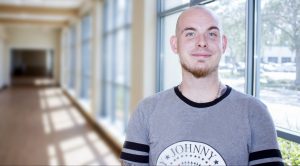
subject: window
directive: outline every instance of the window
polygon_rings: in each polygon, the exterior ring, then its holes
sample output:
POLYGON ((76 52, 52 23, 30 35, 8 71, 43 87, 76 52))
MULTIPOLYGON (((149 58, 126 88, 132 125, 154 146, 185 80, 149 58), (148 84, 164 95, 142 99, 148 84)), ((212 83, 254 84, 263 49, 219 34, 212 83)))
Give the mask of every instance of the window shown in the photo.
POLYGON ((268 62, 271 63, 278 63, 278 57, 268 57, 268 62))
POLYGON ((291 57, 282 57, 281 62, 284 63, 292 62, 291 57))
POLYGON ((82 23, 82 29, 81 27, 82 33, 82 54, 81 60, 82 58, 81 66, 82 64, 81 73, 81 95, 80 93, 81 98, 88 100, 90 98, 91 88, 91 50, 92 30, 91 26, 92 22, 92 18, 91 15, 87 15, 83 18, 82 23))
POLYGON ((68 65, 69 63, 69 57, 68 50, 70 50, 69 48, 70 44, 69 46, 68 33, 68 31, 63 31, 62 36, 62 46, 63 52, 61 66, 62 72, 61 77, 62 83, 64 87, 67 87, 68 83, 68 76, 70 72, 69 73, 69 68, 65 66, 70 66, 68 65))
POLYGON ((239 91, 245 92, 245 85, 246 79, 245 75, 246 59, 246 11, 246 0, 240 0, 235 2, 231 1, 217 1, 207 4, 208 7, 217 12, 217 13, 221 18, 225 36, 227 36, 228 40, 227 50, 221 59, 219 67, 220 76, 223 83, 227 84, 239 91))
POLYGON ((104 43, 103 48, 102 71, 102 107, 100 112, 101 118, 107 120, 117 128, 123 132, 126 125, 127 127, 128 116, 130 89, 130 63, 131 59, 130 54, 130 50, 131 18, 131 0, 106 0, 104 3, 104 24, 103 39, 104 43))
POLYGON ((175 0, 177 1, 169 0, 165 0, 163 1, 158 1, 160 6, 161 10, 159 14, 159 23, 160 27, 159 32, 161 33, 159 36, 161 43, 162 44, 158 44, 159 54, 157 59, 160 59, 159 65, 160 65, 159 69, 161 70, 156 73, 160 73, 158 80, 161 80, 158 84, 158 90, 164 90, 170 88, 179 84, 181 79, 181 70, 178 56, 173 53, 170 47, 169 40, 172 35, 175 34, 175 28, 168 28, 171 27, 175 27, 177 18, 181 12, 183 10, 189 6, 188 1, 183 1, 175 0))
MULTIPOLYGON (((259 59, 264 59, 264 57, 269 56, 266 63, 259 61, 257 65, 259 71, 257 77, 258 83, 257 95, 268 107, 279 131, 284 131, 288 133, 292 132, 300 135, 300 74, 300 36, 298 35, 300 32, 299 25, 300 27, 300 22, 295 20, 300 16, 300 1, 276 0, 266 0, 257 2, 261 2, 259 9, 258 21, 261 23, 257 25, 261 35, 258 36, 256 44, 260 46, 258 52, 259 59), (272 56, 268 55, 274 52, 272 56)), ((298 137, 298 144, 300 141, 298 137)))
POLYGON ((186 4, 190 3, 189 2, 189 0, 163 0, 162 3, 163 11, 165 11, 173 8, 176 7, 186 4))
POLYGON ((75 89, 76 75, 76 57, 77 59, 76 42, 77 41, 76 38, 77 38, 76 31, 76 25, 74 25, 71 27, 70 34, 70 41, 69 62, 69 68, 70 74, 69 72, 68 87, 71 89, 75 89))

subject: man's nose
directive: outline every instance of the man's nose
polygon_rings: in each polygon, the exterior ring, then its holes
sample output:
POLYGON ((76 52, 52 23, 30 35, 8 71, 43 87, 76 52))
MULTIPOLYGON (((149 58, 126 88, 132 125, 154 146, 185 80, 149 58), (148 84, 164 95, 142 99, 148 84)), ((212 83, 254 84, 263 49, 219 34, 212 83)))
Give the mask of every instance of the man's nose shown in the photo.
POLYGON ((203 48, 207 47, 207 43, 206 39, 204 35, 198 35, 196 45, 197 43, 197 47, 205 47, 203 48))

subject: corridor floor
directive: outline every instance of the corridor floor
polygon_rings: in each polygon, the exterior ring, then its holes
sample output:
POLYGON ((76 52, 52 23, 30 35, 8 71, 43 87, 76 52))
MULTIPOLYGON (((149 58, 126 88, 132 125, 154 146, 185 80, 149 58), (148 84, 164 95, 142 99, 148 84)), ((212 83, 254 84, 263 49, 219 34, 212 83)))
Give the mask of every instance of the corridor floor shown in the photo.
POLYGON ((59 88, 55 87, 14 86, 0 92, 0 165, 120 165, 119 161, 108 146, 90 126, 59 88))

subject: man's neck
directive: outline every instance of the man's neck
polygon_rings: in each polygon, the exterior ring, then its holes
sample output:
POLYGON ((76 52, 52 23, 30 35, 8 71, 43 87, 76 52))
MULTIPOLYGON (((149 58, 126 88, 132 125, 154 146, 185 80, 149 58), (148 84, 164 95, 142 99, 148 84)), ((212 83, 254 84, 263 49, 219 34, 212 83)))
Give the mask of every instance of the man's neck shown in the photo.
POLYGON ((179 89, 184 96, 190 100, 199 103, 203 103, 212 101, 219 97, 220 97, 221 91, 223 86, 220 81, 218 75, 217 71, 216 73, 213 73, 208 76, 201 78, 196 78, 190 74, 184 74, 183 76, 183 80, 179 87, 179 89))

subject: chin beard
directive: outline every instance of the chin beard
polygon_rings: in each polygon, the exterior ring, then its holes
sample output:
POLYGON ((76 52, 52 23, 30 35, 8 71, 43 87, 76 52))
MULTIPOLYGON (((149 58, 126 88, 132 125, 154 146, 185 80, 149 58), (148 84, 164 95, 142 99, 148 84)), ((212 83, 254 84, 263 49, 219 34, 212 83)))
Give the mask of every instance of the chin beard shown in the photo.
POLYGON ((181 62, 181 65, 183 69, 190 73, 196 78, 202 78, 207 76, 212 73, 218 69, 218 66, 212 67, 214 68, 198 69, 194 69, 189 67, 184 63, 181 62))

